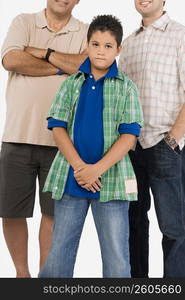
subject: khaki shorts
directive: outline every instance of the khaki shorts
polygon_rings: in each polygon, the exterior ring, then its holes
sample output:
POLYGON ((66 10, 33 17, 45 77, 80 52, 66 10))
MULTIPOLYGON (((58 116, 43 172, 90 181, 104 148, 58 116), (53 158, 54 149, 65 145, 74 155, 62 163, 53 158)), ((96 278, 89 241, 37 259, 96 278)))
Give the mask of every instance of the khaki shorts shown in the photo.
POLYGON ((51 192, 43 193, 42 190, 49 170, 52 162, 57 152, 57 148, 55 147, 44 146, 16 143, 9 143, 3 142, 0 157, 0 217, 9 218, 25 218, 32 217, 34 208, 36 187, 36 182, 38 178, 39 192, 39 196, 41 213, 46 215, 53 216, 54 208, 53 200, 51 198, 51 192))

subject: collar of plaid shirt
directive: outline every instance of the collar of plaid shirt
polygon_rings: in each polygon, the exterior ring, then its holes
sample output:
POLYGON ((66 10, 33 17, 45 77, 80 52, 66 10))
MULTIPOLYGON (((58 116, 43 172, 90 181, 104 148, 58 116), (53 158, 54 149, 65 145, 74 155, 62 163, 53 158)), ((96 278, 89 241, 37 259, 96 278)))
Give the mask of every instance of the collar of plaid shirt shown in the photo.
MULTIPOLYGON (((131 123, 136 122, 142 126, 143 122, 143 117, 141 107, 138 98, 138 92, 136 87, 128 77, 119 72, 117 76, 112 78, 106 78, 104 82, 103 94, 104 102, 103 118, 104 132, 104 154, 108 151, 112 145, 119 137, 118 128, 120 123, 131 123)), ((103 187, 100 193, 100 201, 104 202, 112 200, 137 200, 137 189, 127 189, 127 180, 135 181, 135 175, 128 154, 114 166, 113 166, 102 175, 102 181, 103 187)), ((77 72, 79 73, 69 76, 68 78, 61 86, 56 96, 49 112, 48 116, 53 118, 68 122, 67 132, 73 141, 73 132, 76 109, 79 98, 81 87, 85 79, 84 72, 77 72)), ((61 199, 64 191, 69 169, 69 164, 59 150, 56 156, 49 171, 43 191, 48 191, 52 192, 52 198, 57 200, 61 199)))
MULTIPOLYGON (((165 30, 167 26, 170 21, 170 19, 166 11, 164 11, 162 16, 153 23, 150 25, 157 29, 164 31, 165 31, 165 30)), ((143 22, 142 20, 139 28, 140 29, 137 29, 135 33, 136 35, 138 34, 146 28, 143 24, 143 22)))

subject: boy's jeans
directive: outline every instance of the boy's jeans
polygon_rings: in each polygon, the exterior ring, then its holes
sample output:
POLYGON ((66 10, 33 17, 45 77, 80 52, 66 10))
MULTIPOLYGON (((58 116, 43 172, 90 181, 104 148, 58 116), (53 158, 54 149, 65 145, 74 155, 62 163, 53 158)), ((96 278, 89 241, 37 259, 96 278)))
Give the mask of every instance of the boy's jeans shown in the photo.
MULTIPOLYGON (((84 223, 90 204, 101 248, 103 267, 103 277, 130 277, 129 248, 129 235, 128 212, 129 205, 128 201, 113 200, 109 202, 103 203, 96 199, 83 199, 70 196, 65 194, 61 200, 55 200, 55 219, 52 246, 46 262, 38 277, 49 277, 54 278, 58 277, 63 278, 72 278, 77 251, 84 223)), ((92 238, 89 234, 89 240, 92 238)))

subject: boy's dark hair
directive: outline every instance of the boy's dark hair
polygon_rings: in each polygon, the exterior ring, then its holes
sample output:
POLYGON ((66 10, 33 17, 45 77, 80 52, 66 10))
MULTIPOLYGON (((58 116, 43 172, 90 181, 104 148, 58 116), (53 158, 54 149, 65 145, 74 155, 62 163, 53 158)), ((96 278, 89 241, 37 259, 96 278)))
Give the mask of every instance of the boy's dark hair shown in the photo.
POLYGON ((111 15, 99 15, 95 17, 94 17, 89 27, 87 35, 87 38, 88 44, 94 32, 99 31, 103 32, 108 31, 115 37, 118 47, 119 45, 120 47, 123 35, 123 31, 121 23, 117 18, 111 15))

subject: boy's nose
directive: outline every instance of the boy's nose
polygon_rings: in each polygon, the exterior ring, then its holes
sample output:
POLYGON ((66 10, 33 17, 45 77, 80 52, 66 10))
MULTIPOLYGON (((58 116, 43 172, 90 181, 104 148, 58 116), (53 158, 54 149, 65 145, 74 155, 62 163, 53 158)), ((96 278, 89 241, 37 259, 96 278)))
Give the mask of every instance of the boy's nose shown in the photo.
POLYGON ((102 47, 101 49, 101 46, 98 50, 98 54, 100 55, 104 55, 104 48, 102 47))

